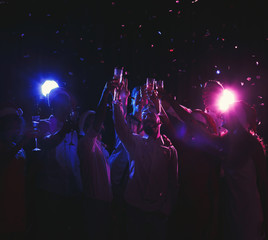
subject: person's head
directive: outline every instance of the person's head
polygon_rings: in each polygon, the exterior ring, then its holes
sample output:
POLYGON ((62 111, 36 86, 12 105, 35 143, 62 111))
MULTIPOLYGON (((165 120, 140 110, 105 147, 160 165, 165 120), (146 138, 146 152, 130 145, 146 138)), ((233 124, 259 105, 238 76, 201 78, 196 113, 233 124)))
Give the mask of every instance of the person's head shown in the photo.
POLYGON ((217 130, 216 125, 212 117, 203 111, 199 109, 194 109, 191 113, 191 114, 200 126, 201 127, 208 130, 210 133, 215 134, 217 133, 217 130))
POLYGON ((15 142, 19 141, 23 134, 23 132, 25 124, 24 119, 22 116, 23 112, 22 112, 21 108, 9 107, 5 107, 0 109, 0 137, 1 141, 7 144, 10 144, 11 142, 15 142))
POLYGON ((52 90, 51 91, 49 94, 49 105, 54 115, 58 120, 63 122, 70 114, 72 110, 72 99, 70 94, 66 89, 59 87, 61 88, 56 88, 52 90))
POLYGON ((219 111, 217 104, 217 101, 222 93, 223 93, 224 88, 220 82, 215 80, 210 80, 205 83, 202 93, 202 97, 205 108, 216 112, 219 111))
POLYGON ((135 110, 136 112, 136 107, 139 103, 140 97, 140 87, 136 86, 138 87, 134 87, 131 92, 131 105, 134 113, 135 110))
MULTIPOLYGON (((85 136, 88 131, 92 130, 93 125, 95 118, 96 112, 92 110, 89 110, 85 112, 80 116, 79 123, 79 125, 80 135, 85 136)), ((104 131, 104 126, 102 123, 101 131, 98 136, 99 140, 101 140, 102 134, 103 129, 104 131)))
POLYGON ((242 101, 236 101, 229 109, 229 110, 224 113, 224 125, 227 129, 232 131, 236 129, 241 128, 246 129, 244 130, 249 131, 251 130, 255 132, 256 130, 256 110, 247 103, 246 102, 241 100, 242 101))
POLYGON ((145 133, 149 136, 156 138, 157 138, 160 136, 160 132, 161 122, 156 110, 155 108, 156 107, 146 104, 142 110, 142 119, 143 129, 145 133))
POLYGON ((143 97, 142 96, 142 87, 138 86, 133 89, 131 93, 131 98, 132 114, 136 116, 139 119, 141 119, 141 114, 143 107, 147 104, 147 100, 143 97))
POLYGON ((85 135, 89 129, 93 126, 93 123, 95 118, 96 112, 92 110, 89 110, 87 111, 82 114, 81 115, 79 119, 79 127, 80 133, 81 135, 85 135))

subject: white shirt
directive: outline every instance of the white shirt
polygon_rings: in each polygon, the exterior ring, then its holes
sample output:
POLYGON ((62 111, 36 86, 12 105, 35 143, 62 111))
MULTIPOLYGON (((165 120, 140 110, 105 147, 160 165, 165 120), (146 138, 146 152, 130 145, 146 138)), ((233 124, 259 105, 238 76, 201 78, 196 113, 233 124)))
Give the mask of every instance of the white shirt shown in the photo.
POLYGON ((130 162, 130 172, 129 179, 125 194, 125 199, 129 204, 146 211, 154 211, 169 215, 171 212, 177 198, 178 186, 178 158, 176 149, 165 141, 162 136, 157 139, 142 137, 140 135, 132 134, 124 121, 122 110, 120 114, 119 106, 115 106, 114 110, 115 120, 115 125, 118 126, 117 131, 119 137, 129 153, 131 161, 130 162))
POLYGON ((83 183, 84 193, 86 197, 105 201, 112 201, 112 195, 110 175, 110 167, 108 162, 109 154, 102 144, 97 138, 97 133, 92 130, 90 132, 79 140, 78 151, 81 163, 81 171, 82 179, 83 183))

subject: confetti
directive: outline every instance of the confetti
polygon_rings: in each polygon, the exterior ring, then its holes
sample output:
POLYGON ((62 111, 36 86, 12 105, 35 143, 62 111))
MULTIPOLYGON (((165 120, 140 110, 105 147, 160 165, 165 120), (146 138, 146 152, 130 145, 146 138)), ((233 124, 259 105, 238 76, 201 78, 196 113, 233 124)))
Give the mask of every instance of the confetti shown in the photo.
MULTIPOLYGON (((35 72, 34 65, 41 59, 42 66, 54 66, 55 75, 61 75, 61 71, 68 76, 68 80, 65 84, 69 87, 78 83, 83 86, 76 86, 78 90, 86 85, 90 90, 91 76, 94 80, 94 74, 116 62, 129 66, 129 79, 132 87, 141 80, 147 72, 166 78, 167 82, 166 86, 175 94, 193 106, 199 104, 199 98, 192 98, 189 89, 199 92, 207 79, 213 78, 218 79, 228 86, 238 86, 241 90, 241 97, 255 105, 266 104, 264 92, 267 87, 267 59, 266 55, 268 37, 267 33, 263 33, 263 28, 246 24, 247 13, 252 13, 251 7, 242 12, 239 5, 235 3, 220 5, 226 17, 217 16, 219 5, 206 3, 198 0, 185 1, 175 0, 158 4, 144 2, 141 6, 133 2, 129 5, 123 1, 113 0, 107 3, 101 2, 84 9, 81 4, 67 4, 64 10, 47 4, 42 11, 34 4, 30 5, 21 3, 16 11, 9 0, 0 0, 0 4, 4 9, 3 14, 5 22, 1 46, 8 46, 3 48, 2 61, 8 56, 10 61, 14 60, 21 70, 24 66, 17 59, 21 60, 26 68, 35 72), (247 36, 254 36, 254 42, 247 36), (57 72, 57 66, 64 60, 57 72), (14 18, 14 11, 18 17, 14 18), (71 70, 67 69, 71 66, 71 70)), ((25 74, 18 71, 14 76, 18 79, 25 74)), ((261 18, 261 14, 255 18, 257 24, 261 18)), ((262 119, 263 125, 268 120, 262 119)), ((28 75, 24 78, 31 79, 28 75)), ((105 79, 104 75, 99 79, 105 79)))

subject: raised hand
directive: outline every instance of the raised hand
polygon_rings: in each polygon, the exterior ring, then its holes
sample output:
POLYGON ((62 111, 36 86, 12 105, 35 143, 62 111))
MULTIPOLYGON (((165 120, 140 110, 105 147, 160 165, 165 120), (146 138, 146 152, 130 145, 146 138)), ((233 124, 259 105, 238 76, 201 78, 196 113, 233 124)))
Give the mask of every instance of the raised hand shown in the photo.
POLYGON ((130 91, 128 89, 128 79, 124 78, 126 79, 123 79, 121 86, 120 86, 119 99, 123 100, 128 99, 129 95, 130 95, 130 91))

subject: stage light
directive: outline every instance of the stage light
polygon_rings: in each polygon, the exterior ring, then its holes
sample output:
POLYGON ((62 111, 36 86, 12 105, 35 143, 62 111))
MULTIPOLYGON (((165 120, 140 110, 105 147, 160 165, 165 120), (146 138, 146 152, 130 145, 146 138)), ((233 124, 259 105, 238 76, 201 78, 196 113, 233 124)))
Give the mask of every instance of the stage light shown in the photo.
POLYGON ((52 80, 46 80, 41 87, 42 94, 45 96, 47 96, 50 92, 52 89, 57 88, 59 87, 58 83, 56 81, 52 80))
POLYGON ((231 105, 235 102, 236 98, 235 99, 235 94, 231 91, 227 89, 225 89, 219 99, 218 104, 219 109, 224 112, 224 111, 228 110, 231 105))

